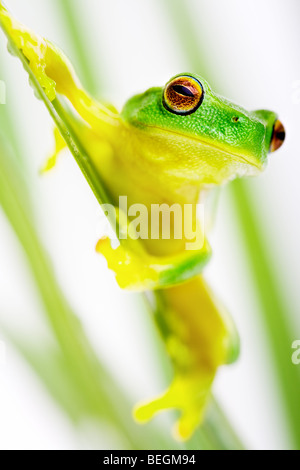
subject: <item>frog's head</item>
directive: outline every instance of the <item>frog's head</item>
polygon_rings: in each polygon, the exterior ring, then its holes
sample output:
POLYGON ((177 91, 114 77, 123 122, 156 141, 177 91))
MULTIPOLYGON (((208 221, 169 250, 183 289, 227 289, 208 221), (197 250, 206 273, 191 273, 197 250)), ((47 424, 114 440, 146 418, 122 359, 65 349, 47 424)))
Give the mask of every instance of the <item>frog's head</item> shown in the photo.
POLYGON ((173 78, 162 88, 151 88, 143 94, 131 98, 126 104, 121 115, 123 119, 131 128, 135 128, 139 139, 139 148, 143 149, 143 157, 159 165, 161 170, 179 178, 186 178, 195 182, 210 184, 219 184, 238 176, 255 174, 264 168, 268 153, 277 150, 282 144, 285 137, 285 131, 276 114, 270 111, 262 110, 249 112, 214 93, 206 81, 198 76, 184 73, 173 78))

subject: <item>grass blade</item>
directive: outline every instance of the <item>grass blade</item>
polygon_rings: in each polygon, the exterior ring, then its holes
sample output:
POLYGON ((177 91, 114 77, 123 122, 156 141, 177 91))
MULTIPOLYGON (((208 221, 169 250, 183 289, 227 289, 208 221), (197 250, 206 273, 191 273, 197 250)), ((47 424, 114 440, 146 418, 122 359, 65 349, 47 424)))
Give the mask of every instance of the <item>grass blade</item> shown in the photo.
MULTIPOLYGON (((54 277, 49 270, 49 263, 43 255, 43 250, 33 232, 21 217, 15 205, 16 212, 14 216, 9 209, 8 216, 18 235, 22 234, 20 240, 27 252, 30 263, 48 313, 51 324, 69 366, 71 375, 74 368, 74 379, 83 386, 83 396, 88 397, 88 402, 97 415, 99 397, 92 382, 93 368, 94 357, 92 363, 85 363, 91 354, 87 341, 77 322, 72 315, 55 283, 54 277), (80 371, 73 365, 78 362, 80 371), (46 271, 50 275, 48 279, 44 276, 46 271), (23 229, 17 226, 23 223, 23 229), (82 347, 82 340, 85 346, 82 347)), ((3 28, 8 38, 11 50, 21 61, 30 78, 31 83, 36 93, 44 103, 82 171, 95 195, 100 203, 109 202, 109 197, 102 185, 97 171, 94 167, 91 160, 68 122, 68 115, 59 99, 50 102, 40 85, 23 54, 16 46, 5 27, 3 28)), ((207 444, 200 443, 200 447, 221 448, 240 448, 240 443, 232 437, 230 445, 219 440, 217 431, 211 443, 211 436, 205 436, 205 428, 199 432, 198 438, 200 442, 203 434, 207 444)), ((142 448, 137 435, 133 441, 132 434, 128 430, 130 420, 120 421, 118 413, 112 417, 119 424, 122 431, 126 436, 138 448, 142 448)), ((234 435, 228 425, 224 426, 225 421, 219 421, 217 426, 223 426, 223 430, 233 437, 234 435)), ((164 446, 164 440, 160 440, 157 448, 164 446)), ((151 444, 157 441, 152 434, 151 444)), ((144 440, 144 448, 149 448, 144 440)), ((12 199, 8 204, 13 207, 12 199)), ((114 384, 111 389, 114 390, 114 384)))
MULTIPOLYGON (((258 203, 252 193, 251 183, 239 180, 231 184, 230 188, 237 227, 244 244, 246 261, 252 274, 252 280, 260 306, 260 313, 265 326, 265 335, 273 360, 274 371, 277 378, 278 388, 281 394, 293 447, 300 449, 300 408, 299 404, 300 372, 291 362, 291 346, 293 339, 293 334, 292 326, 289 320, 289 303, 285 297, 280 280, 284 274, 275 273, 276 265, 273 261, 269 248, 272 237, 265 235, 273 231, 266 228, 258 203)), ((164 5, 180 43, 184 55, 193 71, 203 74, 220 91, 224 91, 224 83, 218 81, 218 77, 222 76, 221 72, 214 69, 200 44, 207 44, 207 37, 201 36, 201 18, 197 18, 197 32, 188 3, 182 8, 181 0, 164 0, 164 5)), ((217 58, 214 58, 214 63, 218 63, 217 58)))

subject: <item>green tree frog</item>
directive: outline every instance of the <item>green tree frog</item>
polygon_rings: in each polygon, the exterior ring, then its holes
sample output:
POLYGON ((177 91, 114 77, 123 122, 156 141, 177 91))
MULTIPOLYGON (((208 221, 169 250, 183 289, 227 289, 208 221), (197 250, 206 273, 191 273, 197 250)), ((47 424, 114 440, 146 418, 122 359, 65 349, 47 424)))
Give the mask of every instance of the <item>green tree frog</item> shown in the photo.
MULTIPOLYGON (((179 221, 174 217, 169 219, 169 238, 165 238, 159 228, 157 236, 137 240, 128 230, 128 222, 134 218, 119 207, 120 198, 126 196, 128 207, 144 206, 147 210, 139 216, 141 224, 151 225, 151 208, 163 204, 169 207, 192 208, 188 218, 190 223, 199 201, 205 205, 207 196, 212 189, 236 178, 258 174, 265 168, 268 154, 281 146, 285 136, 284 128, 274 112, 263 110, 249 112, 215 93, 204 78, 193 73, 183 73, 172 78, 164 86, 152 88, 130 99, 119 113, 114 107, 95 100, 84 90, 67 59, 58 48, 14 20, 0 3, 0 20, 3 28, 27 59, 31 68, 49 100, 54 101, 57 96, 64 96, 73 110, 68 114, 70 123, 98 171, 99 176, 116 210, 119 226, 124 237, 120 237, 120 245, 113 249, 110 240, 104 236, 97 244, 97 251, 106 257, 109 269, 114 271, 118 283, 123 289, 151 292, 155 302, 156 318, 174 367, 174 378, 168 390, 157 398, 138 405, 134 412, 136 419, 142 422, 147 421, 160 411, 167 409, 177 409, 181 413, 175 428, 176 437, 187 440, 203 420, 215 375, 221 365, 233 362, 237 358, 239 347, 238 336, 230 316, 205 281, 202 272, 210 258, 211 250, 205 234, 205 228, 199 221, 194 224, 193 249, 187 249, 187 243, 192 241, 184 236, 176 237, 179 221)), ((57 153, 64 147, 61 137, 56 133, 56 151, 51 160, 55 161, 57 153)))

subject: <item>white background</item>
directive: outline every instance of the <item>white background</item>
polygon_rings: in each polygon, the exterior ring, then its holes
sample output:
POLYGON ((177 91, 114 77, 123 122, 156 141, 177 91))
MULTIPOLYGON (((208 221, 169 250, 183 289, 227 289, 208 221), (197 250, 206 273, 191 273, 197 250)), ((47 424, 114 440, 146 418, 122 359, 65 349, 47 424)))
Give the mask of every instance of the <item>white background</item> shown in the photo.
MULTIPOLYGON (((4 41, 1 36, 1 61, 9 74, 7 86, 7 106, 17 105, 19 110, 14 119, 24 140, 32 182, 32 192, 45 245, 51 256, 58 279, 84 325, 95 348, 128 390, 139 400, 162 390, 146 331, 152 327, 133 295, 120 291, 102 259, 94 251, 95 244, 101 233, 99 210, 92 194, 71 157, 66 153, 52 173, 40 179, 38 172, 52 146, 51 122, 42 104, 35 99, 19 63, 4 53, 4 41)), ((298 280, 300 276, 299 249, 300 230, 298 201, 300 192, 299 117, 300 104, 297 100, 300 76, 299 45, 299 2, 295 0, 226 0, 182 0, 181 5, 192 9, 195 23, 201 17, 199 37, 207 37, 207 41, 200 45, 210 59, 214 71, 223 82, 227 97, 250 109, 275 109, 287 128, 287 139, 283 149, 270 157, 268 170, 254 184, 272 246, 274 263, 291 306, 295 328, 295 339, 300 339, 299 300, 298 280)), ((241 334, 242 353, 238 364, 222 369, 215 384, 215 393, 248 446, 257 449, 287 447, 286 431, 281 421, 278 392, 272 373, 272 361, 263 339, 264 333, 256 311, 255 297, 252 293, 231 215, 229 200, 225 192, 222 197, 213 238, 214 259, 208 271, 210 281, 233 315, 241 334)), ((149 87, 162 85, 173 75, 187 70, 187 62, 171 27, 162 4, 159 0, 72 0, 88 29, 87 42, 95 59, 94 68, 101 80, 101 96, 120 107, 128 97, 149 87)), ((0 364, 0 448, 76 448, 84 444, 45 392, 32 372, 0 333, 0 339, 6 343, 6 365, 0 364)), ((40 305, 21 252, 4 217, 0 212, 0 320, 20 334, 38 339, 45 329, 40 305)), ((20 20, 64 48, 67 53, 72 50, 58 18, 55 3, 50 0, 7 0, 6 4, 20 20)))

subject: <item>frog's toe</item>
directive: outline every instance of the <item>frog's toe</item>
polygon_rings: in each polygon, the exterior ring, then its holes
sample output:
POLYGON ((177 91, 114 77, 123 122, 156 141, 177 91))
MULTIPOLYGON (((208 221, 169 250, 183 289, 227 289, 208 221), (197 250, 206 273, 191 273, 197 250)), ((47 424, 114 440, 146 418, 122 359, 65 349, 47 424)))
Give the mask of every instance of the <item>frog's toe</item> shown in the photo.
POLYGON ((181 412, 180 417, 174 427, 174 437, 178 440, 186 440, 190 438, 197 428, 203 421, 205 414, 205 409, 210 397, 210 392, 213 376, 199 377, 182 377, 178 376, 173 382, 168 390, 161 396, 149 402, 137 406, 134 411, 134 417, 139 423, 144 423, 150 420, 157 414, 168 409, 175 409, 181 412))
POLYGON ((140 404, 135 407, 134 412, 134 417, 138 422, 143 423, 147 422, 153 418, 158 413, 167 409, 175 406, 175 404, 170 401, 168 392, 163 395, 149 402, 145 402, 140 404))
POLYGON ((111 245, 111 241, 108 237, 104 236, 98 242, 96 246, 96 251, 106 258, 108 268, 114 272, 116 276, 116 280, 121 288, 127 288, 129 280, 128 272, 131 268, 130 263, 127 259, 127 254, 125 250, 120 246, 114 249, 113 249, 111 245))
POLYGON ((107 237, 103 237, 98 242, 96 246, 96 251, 104 256, 107 262, 108 268, 115 273, 117 284, 123 289, 138 291, 144 291, 152 288, 158 283, 158 275, 157 271, 148 265, 148 257, 146 256, 138 255, 120 245, 116 249, 112 248, 110 239, 107 237))
POLYGON ((203 422, 205 407, 205 403, 200 407, 195 408, 191 407, 187 411, 183 412, 179 420, 175 424, 173 430, 173 435, 176 440, 183 441, 190 439, 197 428, 203 422))
POLYGON ((54 136, 54 144, 55 142, 54 148, 52 152, 48 157, 42 168, 40 169, 40 173, 42 174, 47 172, 51 170, 56 166, 57 160, 61 152, 66 148, 67 148, 67 145, 65 141, 61 135, 57 127, 55 127, 53 132, 54 136))
POLYGON ((107 259, 113 254, 112 251, 113 251, 111 246, 110 239, 106 236, 105 236, 98 240, 96 247, 96 251, 101 254, 107 259))

